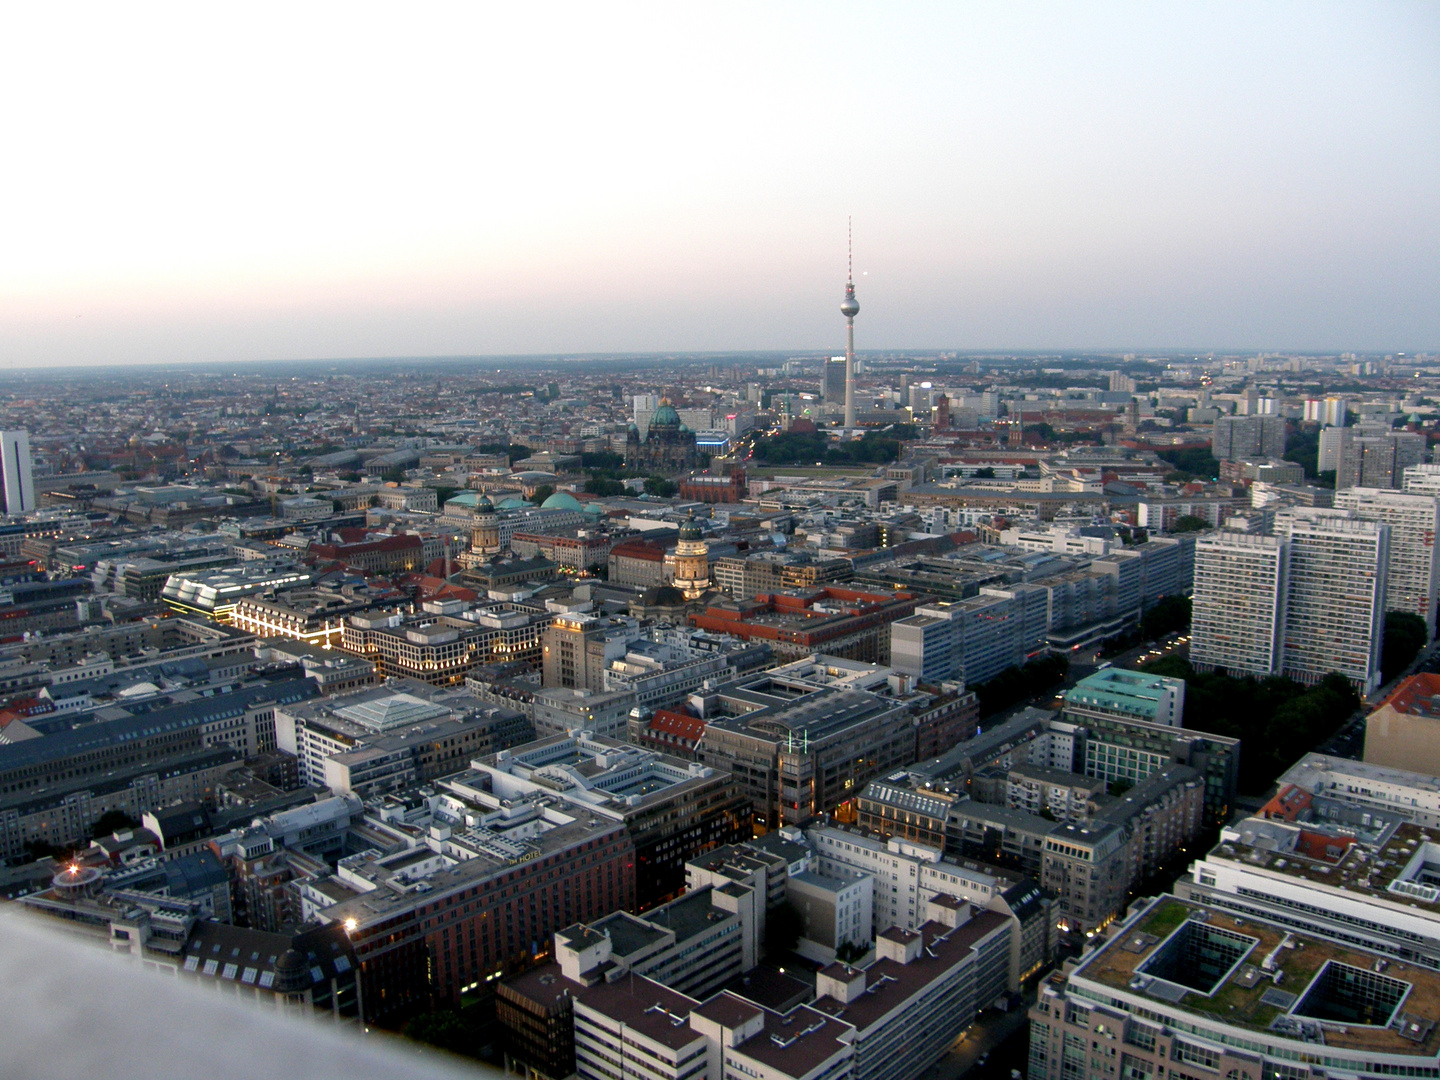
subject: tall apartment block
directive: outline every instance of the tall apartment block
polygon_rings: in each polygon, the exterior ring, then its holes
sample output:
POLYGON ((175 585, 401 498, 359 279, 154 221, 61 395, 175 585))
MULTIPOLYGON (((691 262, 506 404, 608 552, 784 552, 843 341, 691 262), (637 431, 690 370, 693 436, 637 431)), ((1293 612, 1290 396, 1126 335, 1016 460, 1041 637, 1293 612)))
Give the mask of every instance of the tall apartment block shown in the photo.
POLYGON ((1231 674, 1263 676, 1277 671, 1289 546, 1275 537, 1224 531, 1197 540, 1190 654, 1193 665, 1202 670, 1222 669, 1231 674))
POLYGON ((1402 478, 1402 489, 1409 493, 1440 496, 1440 464, 1422 464, 1410 465, 1404 470, 1402 478))
POLYGON ((1337 511, 1298 509, 1277 514, 1276 533, 1290 543, 1280 673, 1305 683, 1316 682, 1329 672, 1339 672, 1366 694, 1378 687, 1391 527, 1384 523, 1337 516, 1337 511))
POLYGON ((1390 561, 1391 526, 1383 521, 1362 520, 1347 510, 1295 508, 1277 513, 1273 538, 1225 532, 1197 541, 1191 648, 1192 662, 1202 670, 1221 669, 1243 675, 1281 674, 1306 683, 1316 682, 1329 672, 1340 672, 1365 694, 1378 687, 1384 614, 1386 610, 1386 571, 1390 561))
POLYGON ((1424 619, 1430 637, 1434 636, 1438 584, 1440 580, 1440 561, 1437 557, 1436 537, 1440 530, 1440 500, 1432 495, 1371 488, 1356 487, 1337 492, 1334 505, 1338 509, 1350 510, 1359 519, 1383 522, 1390 526, 1390 544, 1386 578, 1386 610, 1410 612, 1424 619))
POLYGON ((1218 460, 1233 460, 1258 457, 1279 459, 1284 456, 1286 436, 1286 423, 1284 417, 1273 415, 1250 415, 1233 417, 1220 417, 1215 420, 1212 431, 1212 454, 1218 460))
POLYGON ((1317 463, 1317 473, 1338 472, 1347 442, 1354 437, 1354 429, 1341 426, 1325 426, 1320 433, 1317 463))
POLYGON ((1426 436, 1417 433, 1379 429, 1367 425, 1361 428, 1341 430, 1356 432, 1353 436, 1341 438, 1341 447, 1336 479, 1337 490, 1358 486, 1395 489, 1402 487, 1405 469, 1423 462, 1427 443, 1426 436))
POLYGON ((31 457, 28 433, 24 431, 0 431, 0 471, 3 475, 4 514, 15 515, 29 512, 36 509, 31 457))
POLYGON ((843 357, 834 357, 825 361, 822 367, 823 375, 821 391, 823 399, 827 404, 843 404, 845 395, 845 361, 843 357))

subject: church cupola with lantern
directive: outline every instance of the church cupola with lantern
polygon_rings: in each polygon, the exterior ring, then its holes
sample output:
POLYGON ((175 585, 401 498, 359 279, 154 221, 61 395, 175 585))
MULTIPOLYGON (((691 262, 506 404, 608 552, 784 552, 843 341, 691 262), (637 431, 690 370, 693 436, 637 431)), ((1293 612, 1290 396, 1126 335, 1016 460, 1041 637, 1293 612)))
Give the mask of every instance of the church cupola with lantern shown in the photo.
POLYGON ((699 599, 710 589, 709 568, 709 548, 699 524, 692 512, 680 529, 676 547, 672 555, 667 556, 667 561, 673 560, 673 582, 687 600, 699 599))

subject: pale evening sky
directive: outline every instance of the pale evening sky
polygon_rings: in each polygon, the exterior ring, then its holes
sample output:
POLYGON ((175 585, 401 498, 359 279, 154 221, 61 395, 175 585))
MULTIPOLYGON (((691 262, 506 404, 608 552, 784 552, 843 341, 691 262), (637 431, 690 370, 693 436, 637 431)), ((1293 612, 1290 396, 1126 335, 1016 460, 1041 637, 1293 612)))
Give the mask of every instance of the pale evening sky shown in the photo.
POLYGON ((845 215, 855 215, 859 349, 1212 348, 1407 350, 1440 348, 1440 3, 975 4, 945 3, 463 5, 245 4, 11 6, 0 25, 0 368, 84 363, 655 350, 840 349, 845 215))

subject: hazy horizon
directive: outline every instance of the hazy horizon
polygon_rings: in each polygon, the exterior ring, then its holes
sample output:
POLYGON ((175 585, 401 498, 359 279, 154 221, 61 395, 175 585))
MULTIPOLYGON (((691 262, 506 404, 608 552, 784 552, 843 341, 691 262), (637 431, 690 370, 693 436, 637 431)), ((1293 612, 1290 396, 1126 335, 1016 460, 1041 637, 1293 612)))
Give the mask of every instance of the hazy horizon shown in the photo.
POLYGON ((389 10, 354 7, 17 11, 0 46, 0 84, 16 107, 0 189, 11 212, 0 246, 0 368, 394 358, 841 351, 846 214, 855 215, 856 339, 861 352, 1414 352, 1440 349, 1440 7, 1279 3, 1266 5, 736 5, 723 11, 655 6, 389 10))

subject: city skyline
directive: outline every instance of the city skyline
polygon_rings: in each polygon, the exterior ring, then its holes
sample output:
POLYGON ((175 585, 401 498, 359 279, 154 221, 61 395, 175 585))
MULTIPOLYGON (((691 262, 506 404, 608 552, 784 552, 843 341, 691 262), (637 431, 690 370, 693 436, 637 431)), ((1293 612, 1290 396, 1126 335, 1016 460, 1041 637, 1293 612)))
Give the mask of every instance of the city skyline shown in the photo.
POLYGON ((1440 346, 1439 86, 1432 63, 1440 16, 1424 4, 1365 9, 1277 4, 1262 8, 1099 5, 1080 10, 959 6, 739 8, 722 24, 698 12, 574 9, 563 18, 443 9, 399 25, 362 12, 341 22, 318 11, 293 16, 285 35, 214 12, 126 17, 99 12, 64 28, 44 11, 18 17, 2 82, 24 109, 10 136, 15 169, 0 184, 15 213, 0 266, 0 367, 361 357, 843 349, 843 324, 835 315, 847 214, 856 217, 856 289, 865 294, 864 352, 900 349, 1417 351, 1440 346))

